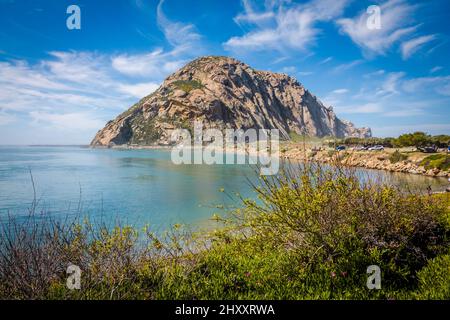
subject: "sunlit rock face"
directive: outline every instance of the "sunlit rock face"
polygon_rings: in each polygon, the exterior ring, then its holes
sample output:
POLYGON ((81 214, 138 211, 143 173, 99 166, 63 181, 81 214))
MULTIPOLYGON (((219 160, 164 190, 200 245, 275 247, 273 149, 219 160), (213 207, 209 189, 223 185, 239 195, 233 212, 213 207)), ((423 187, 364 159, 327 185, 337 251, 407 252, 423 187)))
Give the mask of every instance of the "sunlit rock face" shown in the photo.
POLYGON ((328 136, 343 137, 370 137, 372 131, 368 128, 357 128, 350 122, 338 119, 331 107, 327 107, 315 96, 306 89, 295 79, 288 75, 256 70, 236 59, 225 57, 208 56, 196 59, 168 77, 159 88, 113 120, 107 123, 105 127, 97 133, 91 144, 95 146, 134 145, 170 145, 170 131, 176 128, 192 129, 194 121, 202 121, 204 128, 231 129, 279 129, 281 138, 288 139, 293 133, 303 135, 322 137, 328 136))

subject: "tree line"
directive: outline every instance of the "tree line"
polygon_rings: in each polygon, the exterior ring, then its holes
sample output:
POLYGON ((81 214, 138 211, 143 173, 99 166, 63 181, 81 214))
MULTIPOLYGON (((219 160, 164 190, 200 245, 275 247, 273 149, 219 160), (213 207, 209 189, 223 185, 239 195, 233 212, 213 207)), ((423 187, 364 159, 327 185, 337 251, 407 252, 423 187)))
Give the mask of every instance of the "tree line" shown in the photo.
POLYGON ((346 145, 362 145, 366 146, 371 145, 382 145, 385 147, 416 147, 435 146, 439 148, 447 148, 450 144, 450 135, 437 135, 433 136, 423 132, 415 132, 411 133, 403 134, 396 138, 391 137, 381 138, 374 137, 368 138, 360 138, 350 137, 343 139, 339 140, 338 143, 346 145))

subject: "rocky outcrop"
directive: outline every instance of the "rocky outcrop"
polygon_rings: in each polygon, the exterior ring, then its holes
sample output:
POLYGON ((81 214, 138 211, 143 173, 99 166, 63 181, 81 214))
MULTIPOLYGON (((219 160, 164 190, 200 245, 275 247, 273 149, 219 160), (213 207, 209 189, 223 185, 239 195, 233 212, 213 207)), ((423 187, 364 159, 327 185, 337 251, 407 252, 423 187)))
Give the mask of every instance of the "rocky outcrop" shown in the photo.
POLYGON ((90 145, 95 146, 134 145, 166 145, 170 143, 170 131, 175 128, 193 128, 193 121, 202 121, 205 128, 229 129, 245 129, 254 128, 279 129, 281 137, 288 139, 293 134, 302 134, 321 137, 327 136, 344 137, 350 136, 361 137, 372 136, 369 128, 358 129, 352 123, 338 119, 331 107, 324 106, 321 101, 307 90, 296 80, 288 75, 256 70, 241 62, 231 58, 210 56, 196 59, 167 78, 159 88, 113 120, 107 123, 97 134, 90 145))

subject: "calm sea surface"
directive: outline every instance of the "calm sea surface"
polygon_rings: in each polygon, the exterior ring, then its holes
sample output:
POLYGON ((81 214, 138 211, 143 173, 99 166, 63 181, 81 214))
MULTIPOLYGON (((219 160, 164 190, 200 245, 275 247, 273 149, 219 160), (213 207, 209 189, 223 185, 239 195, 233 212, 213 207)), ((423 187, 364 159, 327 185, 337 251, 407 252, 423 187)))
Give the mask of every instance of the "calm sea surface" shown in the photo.
MULTIPOLYGON (((184 223, 192 225, 201 225, 207 222, 214 212, 219 212, 213 206, 222 204, 239 205, 219 190, 223 187, 228 193, 238 192, 247 197, 254 197, 246 178, 254 179, 254 169, 245 165, 174 165, 170 160, 170 152, 163 150, 125 150, 93 149, 77 147, 0 147, 0 218, 9 215, 26 215, 34 199, 30 171, 33 176, 39 210, 54 215, 64 215, 77 213, 107 222, 119 222, 140 226, 148 224, 162 228, 175 223, 184 223)), ((445 189, 448 183, 445 179, 437 179, 419 176, 363 170, 370 175, 376 175, 388 178, 396 184, 407 184, 416 188, 424 189, 430 184, 435 191, 445 189)))

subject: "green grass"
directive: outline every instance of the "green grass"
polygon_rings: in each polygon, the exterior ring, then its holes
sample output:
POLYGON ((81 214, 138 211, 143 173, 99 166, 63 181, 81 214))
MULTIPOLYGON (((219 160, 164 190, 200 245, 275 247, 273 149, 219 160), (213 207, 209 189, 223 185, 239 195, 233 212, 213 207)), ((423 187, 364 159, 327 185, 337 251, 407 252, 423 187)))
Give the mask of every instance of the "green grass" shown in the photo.
POLYGON ((450 296, 450 254, 440 256, 432 260, 428 263, 426 267, 419 271, 418 275, 419 281, 419 288, 415 294, 415 297, 419 299, 430 299, 435 300, 440 299, 444 299, 448 300, 450 296))
POLYGON ((442 154, 437 154, 429 156, 422 160, 421 165, 425 167, 427 169, 432 169, 436 168, 442 170, 449 170, 450 168, 450 155, 442 154))
POLYGON ((187 93, 195 89, 200 89, 204 88, 204 86, 200 81, 196 80, 176 80, 178 81, 174 81, 172 84, 175 88, 179 89, 187 93))

